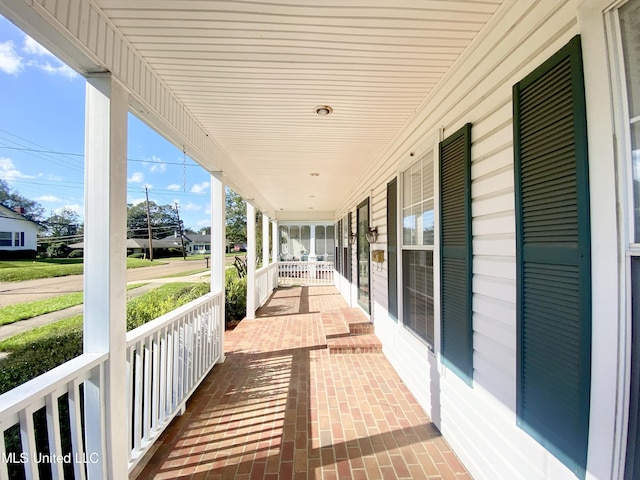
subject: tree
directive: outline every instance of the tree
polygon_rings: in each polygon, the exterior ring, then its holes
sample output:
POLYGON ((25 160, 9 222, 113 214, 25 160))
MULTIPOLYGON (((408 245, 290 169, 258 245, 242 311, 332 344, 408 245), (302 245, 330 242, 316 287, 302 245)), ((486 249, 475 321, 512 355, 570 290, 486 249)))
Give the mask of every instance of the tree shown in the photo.
POLYGON ((46 236, 53 237, 58 237, 73 236, 82 233, 82 227, 80 224, 80 217, 75 211, 67 207, 63 207, 50 215, 44 222, 47 228, 47 232, 46 236))
POLYGON ((247 237, 246 203, 240 196, 228 188, 226 190, 226 238, 227 242, 232 244, 241 243, 246 243, 247 237))
MULTIPOLYGON (((156 239, 166 237, 180 230, 176 211, 172 205, 159 205, 150 200, 149 207, 152 230, 152 237, 156 239)), ((127 226, 129 238, 148 238, 147 205, 145 201, 137 204, 128 204, 127 213, 127 226)))
POLYGON ((0 203, 6 207, 13 210, 17 207, 24 209, 23 215, 30 220, 38 222, 43 220, 45 211, 44 207, 37 202, 29 199, 21 195, 15 190, 11 190, 6 180, 0 180, 0 203))
POLYGON ((205 227, 202 227, 198 232, 199 234, 206 235, 210 235, 211 233, 211 227, 209 226, 205 227))

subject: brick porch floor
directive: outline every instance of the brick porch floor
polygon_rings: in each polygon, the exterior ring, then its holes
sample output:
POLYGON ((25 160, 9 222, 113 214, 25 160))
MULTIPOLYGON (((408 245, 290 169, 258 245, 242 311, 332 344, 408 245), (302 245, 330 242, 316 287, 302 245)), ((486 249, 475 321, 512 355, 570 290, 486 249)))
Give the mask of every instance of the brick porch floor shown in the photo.
POLYGON ((349 308, 334 287, 281 287, 258 313, 256 320, 244 320, 225 337, 227 361, 215 367, 189 402, 185 414, 174 421, 157 442, 155 451, 144 468, 140 467, 131 477, 141 479, 369 479, 467 479, 471 478, 433 424, 381 353, 375 353, 368 329, 362 327, 364 316, 349 308), (367 348, 350 350, 344 348, 329 350, 328 343, 350 339, 348 323, 356 323, 355 333, 361 334, 367 348))

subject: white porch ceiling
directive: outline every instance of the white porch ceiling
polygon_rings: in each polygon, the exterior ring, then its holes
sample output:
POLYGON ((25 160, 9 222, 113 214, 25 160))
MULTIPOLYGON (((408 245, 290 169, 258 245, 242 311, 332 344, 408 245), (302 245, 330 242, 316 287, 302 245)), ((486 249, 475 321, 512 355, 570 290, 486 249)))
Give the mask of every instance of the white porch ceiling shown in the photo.
POLYGON ((260 191, 262 196, 276 212, 308 210, 334 212, 361 176, 368 170, 443 76, 497 10, 503 0, 314 0, 93 0, 113 24, 260 191), (313 113, 316 105, 331 105, 335 113, 324 118, 313 113))

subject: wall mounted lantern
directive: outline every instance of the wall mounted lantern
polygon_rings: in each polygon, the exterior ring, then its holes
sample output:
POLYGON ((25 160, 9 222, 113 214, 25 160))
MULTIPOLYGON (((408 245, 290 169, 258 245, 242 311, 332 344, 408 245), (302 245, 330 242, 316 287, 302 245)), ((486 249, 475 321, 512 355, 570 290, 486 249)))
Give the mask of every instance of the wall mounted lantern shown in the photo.
POLYGON ((349 242, 351 245, 355 245, 357 240, 357 233, 352 231, 349 235, 349 242))
POLYGON ((369 227, 367 233, 366 232, 366 237, 369 243, 377 243, 378 233, 377 227, 369 227))

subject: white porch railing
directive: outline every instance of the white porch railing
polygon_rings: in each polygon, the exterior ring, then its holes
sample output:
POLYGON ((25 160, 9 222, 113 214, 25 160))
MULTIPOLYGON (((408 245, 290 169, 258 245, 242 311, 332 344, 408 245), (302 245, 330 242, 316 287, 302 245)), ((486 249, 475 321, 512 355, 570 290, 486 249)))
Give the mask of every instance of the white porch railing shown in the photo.
MULTIPOLYGON (((91 425, 94 431, 106 423, 106 409, 103 386, 108 353, 100 354, 84 354, 0 396, 0 480, 15 478, 40 479, 42 470, 44 476, 59 479, 72 474, 75 479, 109 478, 102 461, 105 451, 86 450, 87 434, 82 425, 91 425), (86 411, 82 401, 86 391, 99 396, 100 411, 86 411)), ((224 293, 206 295, 132 331, 127 333, 126 353, 128 369, 122 374, 128 377, 127 401, 128 405, 129 470, 131 470, 175 416, 183 411, 186 402, 213 366, 223 358, 224 307, 224 293)), ((103 440, 98 448, 105 446, 103 440)))
POLYGON ((333 262, 327 261, 280 261, 278 264, 278 285, 333 285, 334 281, 333 278, 334 266, 333 262))
POLYGON ((222 335, 224 331, 224 319, 222 307, 224 303, 224 293, 206 295, 127 333, 128 392, 130 453, 129 464, 130 471, 174 417, 184 411, 186 402, 213 366, 223 355, 222 335))
POLYGON ((274 262, 267 266, 261 268, 256 271, 255 284, 255 303, 257 309, 264 304, 278 284, 278 264, 274 262))
MULTIPOLYGON (((39 464, 50 464, 52 478, 64 478, 65 465, 73 469, 74 479, 86 479, 85 467, 89 464, 100 469, 99 463, 103 457, 102 452, 91 452, 89 459, 85 449, 84 444, 82 396, 89 384, 98 389, 102 398, 99 405, 104 405, 103 386, 104 368, 108 358, 108 354, 83 354, 0 396, 0 479, 17 478, 40 479, 39 464), (38 424, 40 438, 47 437, 48 450, 47 454, 36 447, 35 423, 38 424), (62 420, 60 416, 61 410, 65 413, 62 420)), ((103 423, 105 411, 98 413, 103 423)))

